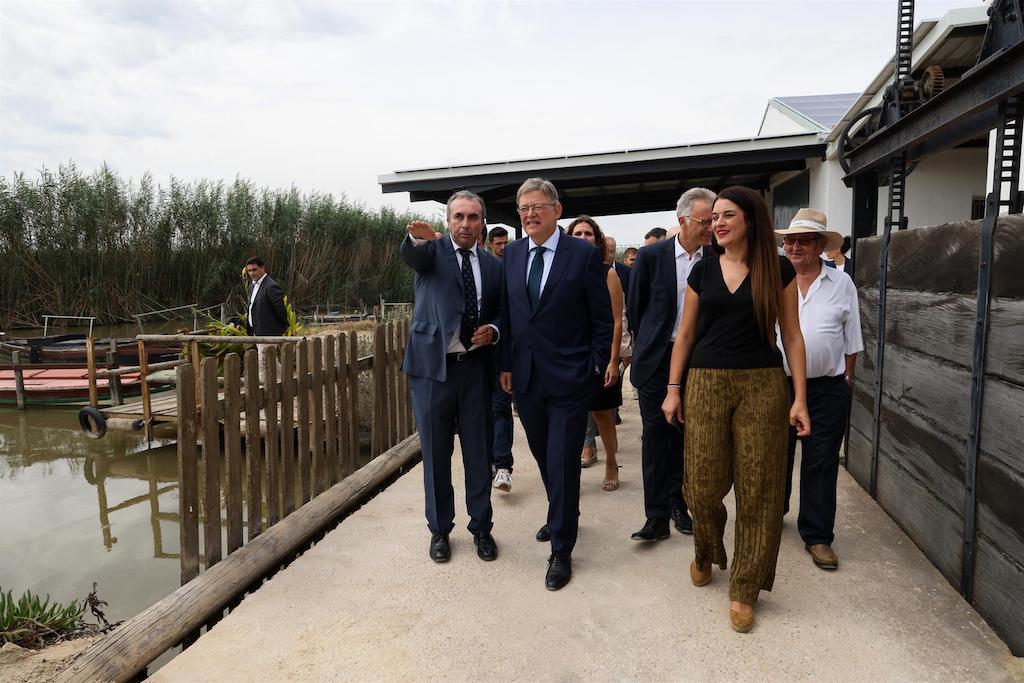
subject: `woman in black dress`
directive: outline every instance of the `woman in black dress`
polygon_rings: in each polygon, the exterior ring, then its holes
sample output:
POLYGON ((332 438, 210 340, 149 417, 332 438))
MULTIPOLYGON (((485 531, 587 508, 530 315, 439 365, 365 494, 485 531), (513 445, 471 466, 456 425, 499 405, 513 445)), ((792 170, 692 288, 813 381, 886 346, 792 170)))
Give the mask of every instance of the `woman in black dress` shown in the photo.
MULTIPOLYGON (((613 267, 606 263, 608 287, 612 305, 613 331, 610 360, 603 376, 603 382, 598 383, 590 405, 591 413, 597 425, 599 434, 606 453, 604 480, 601 489, 612 492, 618 488, 617 437, 615 422, 615 409, 622 405, 622 388, 619 370, 624 296, 620 281, 613 267)), ((597 223, 590 216, 580 215, 569 225, 568 232, 571 236, 589 241, 600 250, 603 258, 606 251, 606 243, 604 235, 597 223)))

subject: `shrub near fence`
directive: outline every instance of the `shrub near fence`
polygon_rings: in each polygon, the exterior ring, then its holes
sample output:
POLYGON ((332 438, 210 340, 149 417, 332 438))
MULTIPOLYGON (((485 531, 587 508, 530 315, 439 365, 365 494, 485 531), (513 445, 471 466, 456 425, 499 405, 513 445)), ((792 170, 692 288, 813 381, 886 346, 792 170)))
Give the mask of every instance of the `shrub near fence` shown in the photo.
POLYGON ((44 169, 34 181, 21 174, 0 178, 0 328, 40 324, 42 314, 95 315, 105 321, 130 319, 132 314, 190 302, 206 307, 235 297, 242 308, 240 270, 247 257, 260 253, 297 308, 326 300, 355 308, 378 302, 381 296, 389 300, 410 300, 412 272, 400 262, 396 246, 408 222, 421 217, 384 208, 373 212, 328 194, 258 188, 249 180, 183 182, 172 178, 167 187, 156 185, 147 173, 138 183, 122 179, 106 166, 88 176, 71 165, 53 171, 44 169))

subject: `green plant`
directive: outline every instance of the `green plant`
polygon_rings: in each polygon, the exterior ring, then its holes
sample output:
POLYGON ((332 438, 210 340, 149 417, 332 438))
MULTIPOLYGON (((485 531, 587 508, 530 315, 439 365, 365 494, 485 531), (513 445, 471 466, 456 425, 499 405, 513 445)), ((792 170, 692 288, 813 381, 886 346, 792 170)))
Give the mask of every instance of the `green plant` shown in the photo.
POLYGON ((54 600, 51 604, 49 594, 41 602, 38 595, 26 590, 16 601, 11 590, 5 594, 0 588, 0 642, 11 642, 18 645, 38 646, 51 637, 73 631, 80 626, 86 604, 73 601, 66 606, 54 600))

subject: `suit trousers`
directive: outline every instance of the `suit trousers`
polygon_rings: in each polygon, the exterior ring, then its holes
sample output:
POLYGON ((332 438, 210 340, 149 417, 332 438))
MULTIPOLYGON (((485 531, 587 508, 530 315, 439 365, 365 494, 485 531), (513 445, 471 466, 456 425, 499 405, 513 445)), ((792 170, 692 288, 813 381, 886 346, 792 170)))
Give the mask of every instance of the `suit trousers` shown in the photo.
POLYGON ((568 396, 550 396, 542 387, 534 367, 531 380, 526 391, 515 396, 521 422, 524 428, 531 451, 538 465, 548 498, 547 523, 551 533, 551 548, 554 555, 569 558, 577 540, 578 528, 580 483, 580 457, 592 393, 590 383, 579 392, 568 396))
POLYGON ((492 462, 496 469, 506 469, 511 472, 513 468, 513 457, 512 453, 513 437, 512 402, 512 397, 501 389, 496 380, 491 401, 492 423, 492 438, 490 442, 491 446, 492 462))
MULTIPOLYGON (((847 426, 852 389, 842 375, 838 376, 808 379, 806 384, 807 402, 813 433, 801 439, 800 496, 800 507, 797 524, 800 535, 806 545, 826 544, 831 545, 834 540, 834 527, 836 511, 836 491, 839 463, 839 452, 847 426)), ((795 429, 790 428, 786 483, 785 508, 788 512, 797 439, 795 429)))
POLYGON ((688 510, 683 495, 684 451, 684 440, 682 428, 667 423, 661 409, 662 404, 666 396, 672 348, 670 344, 665 346, 664 354, 657 369, 645 383, 638 388, 639 404, 643 428, 642 435, 642 456, 645 512, 647 518, 668 518, 672 509, 688 510))
POLYGON ((688 459, 685 475, 685 490, 694 525, 695 562, 702 568, 717 563, 722 570, 728 566, 723 540, 727 513, 723 500, 731 488, 735 487, 736 513, 736 535, 730 579, 730 599, 748 604, 755 604, 760 590, 772 589, 781 535, 785 484, 789 399, 787 379, 782 368, 720 369, 693 368, 689 372, 685 396, 686 443, 688 459))
POLYGON ((457 417, 465 476, 466 505, 470 518, 468 528, 471 533, 489 532, 493 526, 490 496, 490 468, 488 455, 489 379, 486 375, 487 367, 482 354, 476 353, 458 361, 452 356, 447 357, 447 381, 441 382, 410 375, 409 380, 416 423, 420 435, 423 464, 426 520, 431 533, 448 534, 454 527, 455 501, 451 475, 451 460, 454 448, 454 436, 457 417))

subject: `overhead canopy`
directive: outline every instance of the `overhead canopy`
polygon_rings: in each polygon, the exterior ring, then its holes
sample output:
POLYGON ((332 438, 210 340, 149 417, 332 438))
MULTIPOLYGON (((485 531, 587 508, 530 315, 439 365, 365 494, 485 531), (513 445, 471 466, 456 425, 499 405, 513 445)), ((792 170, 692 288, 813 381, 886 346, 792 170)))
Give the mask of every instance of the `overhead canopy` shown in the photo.
POLYGON ((772 175, 779 172, 805 169, 808 159, 824 158, 826 146, 818 133, 803 134, 716 142, 660 148, 400 171, 377 178, 384 193, 408 192, 412 201, 432 200, 444 203, 455 190, 467 189, 481 195, 486 200, 489 221, 516 225, 515 192, 525 179, 538 176, 552 181, 557 187, 565 215, 589 214, 597 216, 657 211, 674 209, 680 194, 690 187, 703 186, 717 191, 734 183, 767 190, 772 175))

